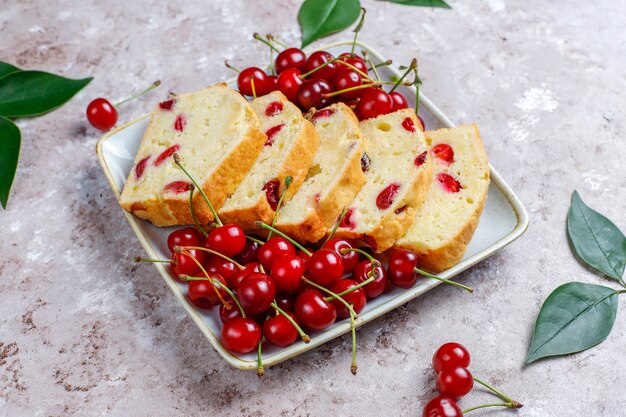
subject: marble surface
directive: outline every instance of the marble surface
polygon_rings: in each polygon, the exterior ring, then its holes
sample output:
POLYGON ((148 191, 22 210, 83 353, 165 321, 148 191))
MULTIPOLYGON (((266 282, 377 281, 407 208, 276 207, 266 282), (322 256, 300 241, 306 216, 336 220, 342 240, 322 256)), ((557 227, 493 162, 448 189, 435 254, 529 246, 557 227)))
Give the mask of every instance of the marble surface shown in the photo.
MULTIPOLYGON (((121 123, 144 113, 169 89, 186 92, 232 75, 222 64, 224 58, 239 66, 261 63, 267 58, 267 50, 250 39, 253 32, 274 33, 291 43, 300 40, 296 16, 300 1, 211 1, 161 2, 154 0, 120 1, 0 1, 0 59, 22 67, 44 69, 77 78, 92 75, 96 79, 70 103, 52 114, 19 122, 23 135, 21 159, 8 209, 0 214, 0 416, 169 416, 173 415, 268 416, 416 416, 435 391, 429 361, 439 344, 456 339, 473 351, 472 372, 498 385, 527 406, 517 412, 519 417, 623 416, 626 402, 624 347, 626 312, 620 305, 616 325, 605 343, 583 353, 523 366, 532 327, 542 301, 557 285, 573 280, 611 285, 579 264, 570 253, 565 232, 565 218, 571 192, 577 188, 585 200, 626 230, 626 183, 623 160, 626 155, 626 53, 624 44, 626 3, 606 0, 555 2, 536 0, 451 0, 453 11, 410 8, 380 1, 362 0, 370 12, 361 38, 400 63, 419 56, 425 92, 456 122, 479 122, 492 163, 517 192, 531 214, 529 231, 510 247, 462 275, 461 280, 477 290, 472 296, 445 285, 358 330, 360 371, 356 378, 349 373, 350 337, 342 337, 314 351, 269 369, 265 378, 231 368, 211 348, 150 265, 132 265, 129 257, 142 251, 100 171, 93 147, 100 134, 86 123, 83 112, 91 98, 103 95, 115 101, 159 78, 165 86, 149 98, 122 107, 121 123)), ((461 402, 466 407, 494 398, 479 389, 461 402)), ((472 416, 516 416, 515 412, 484 410, 472 416)), ((349 32, 329 39, 347 39, 349 32)))

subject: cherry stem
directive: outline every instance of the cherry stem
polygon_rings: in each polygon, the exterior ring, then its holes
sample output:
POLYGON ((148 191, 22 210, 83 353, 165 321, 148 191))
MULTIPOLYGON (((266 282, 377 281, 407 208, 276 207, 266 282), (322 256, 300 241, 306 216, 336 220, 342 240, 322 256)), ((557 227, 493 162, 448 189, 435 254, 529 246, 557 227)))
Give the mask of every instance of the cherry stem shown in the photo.
POLYGON ((268 39, 269 40, 274 42, 286 49, 288 48, 288 45, 272 35, 273 34, 267 34, 266 36, 268 39))
POLYGON ((182 246, 174 245, 174 251, 179 253, 185 250, 193 249, 203 251, 217 256, 232 263, 241 270, 245 269, 245 267, 237 262, 231 258, 218 252, 205 247, 195 246, 182 246))
POLYGON ((245 237, 249 240, 260 244, 263 244, 266 243, 261 240, 256 238, 255 238, 251 236, 246 235, 245 237))
POLYGON ((414 70, 415 75, 415 79, 414 82, 416 93, 416 100, 415 111, 416 115, 418 114, 419 104, 419 92, 422 82, 420 78, 419 79, 417 64, 414 70))
POLYGON ((358 316, 350 304, 342 298, 330 290, 314 282, 303 276, 301 276, 302 281, 330 295, 331 298, 337 300, 343 304, 348 310, 352 314, 356 317, 358 316))
POLYGON ((270 305, 277 311, 277 312, 285 317, 296 329, 304 343, 308 343, 310 342, 310 338, 295 321, 293 318, 278 306, 275 301, 270 305))
POLYGON ((254 76, 251 76, 250 79, 250 83, 252 91, 253 99, 255 99, 257 98, 254 80, 254 76))
POLYGON ((521 408, 522 404, 514 400, 492 386, 476 377, 473 377, 474 381, 475 381, 487 388, 497 395, 501 398, 508 403, 510 403, 518 405, 519 406, 509 408, 521 408))
POLYGON ((190 189, 189 206, 190 212, 197 230, 202 234, 205 239, 208 235, 207 232, 202 228, 197 218, 193 209, 193 196, 195 189, 195 188, 194 184, 191 184, 190 189))
POLYGON ((142 91, 132 96, 122 100, 119 102, 114 104, 114 107, 118 107, 127 102, 133 100, 142 96, 146 94, 157 87, 161 84, 161 80, 156 80, 158 81, 153 82, 149 87, 142 91))
MULTIPOLYGON (((272 220, 271 226, 274 227, 278 216, 279 211, 282 205, 283 200, 286 192, 292 183, 293 179, 293 177, 291 176, 287 176, 284 181, 285 182, 285 186, 283 191, 282 191, 281 195, 277 204, 277 207, 272 220)), ((270 231, 267 238, 268 242, 272 235, 272 231, 270 231)))
POLYGON ((449 280, 435 275, 431 274, 416 267, 415 266, 414 271, 420 274, 440 281, 463 289, 471 293, 473 293, 473 289, 469 287, 454 281, 449 280))
POLYGON ((347 207, 344 207, 333 227, 330 234, 326 238, 321 246, 322 247, 333 237, 344 218, 347 212, 347 207))
POLYGON ((377 82, 372 83, 359 85, 359 86, 350 87, 342 90, 335 91, 331 93, 327 93, 321 95, 325 98, 330 98, 344 93, 362 89, 372 88, 376 88, 381 87, 381 83, 377 82))
POLYGON ((199 261, 190 253, 186 251, 182 250, 181 249, 181 254, 188 256, 200 269, 209 281, 211 284, 218 298, 223 305, 228 309, 231 307, 229 303, 225 301, 221 294, 215 285, 205 269, 199 261))
MULTIPOLYGON (((217 280, 211 279, 212 284, 216 284, 226 291, 233 300, 237 306, 243 318, 247 318, 245 312, 243 308, 234 294, 226 285, 217 280)), ((188 275, 183 274, 178 276, 180 279, 187 282, 192 281, 205 281, 209 280, 205 277, 192 277, 188 275)))
POLYGON ((362 50, 362 54, 367 63, 370 65, 375 75, 376 79, 376 81, 380 82, 381 79, 377 71, 376 67, 369 56, 369 55, 366 51, 362 50))
POLYGON ((224 63, 226 67, 230 69, 236 71, 234 72, 240 73, 241 71, 235 67, 230 64, 226 59, 224 62, 224 63))
MULTIPOLYGON (((371 274, 371 270, 369 275, 370 277, 366 280, 350 288, 343 291, 343 292, 335 294, 339 297, 342 297, 347 294, 352 292, 367 285, 375 280, 375 276, 371 274)), ((325 297, 324 299, 327 301, 331 301, 334 297, 325 297)))
POLYGON ((393 92, 408 75, 412 71, 417 68, 417 61, 414 57, 409 66, 403 74, 396 82, 392 88, 391 87, 390 93, 393 92))
POLYGON ((380 262, 371 255, 365 251, 361 249, 355 248, 343 248, 339 250, 339 255, 343 255, 349 252, 355 252, 360 254, 366 257, 371 262, 373 267, 377 265, 380 265, 380 262))
POLYGON ((254 222, 259 228, 271 231, 288 240, 289 241, 302 251, 309 256, 313 256, 311 252, 299 243, 289 236, 270 225, 268 225, 261 221, 254 222))
POLYGON ((369 75, 364 72, 353 65, 338 58, 336 58, 332 61, 336 61, 341 65, 343 65, 355 71, 365 79, 371 82, 375 82, 369 76, 369 75))
POLYGON ((356 46, 357 37, 359 32, 363 26, 366 12, 366 9, 361 7, 361 18, 359 22, 353 31, 354 32, 354 36, 351 51, 351 55, 354 55, 354 51, 356 46))
MULTIPOLYGON (((384 66, 388 66, 392 64, 394 62, 390 59, 387 60, 379 63, 374 66, 375 68, 379 68, 384 66)), ((374 68, 370 68, 371 71, 374 68)))
POLYGON ((133 261, 138 263, 139 262, 143 262, 162 263, 176 263, 172 260, 155 259, 151 258, 145 258, 138 256, 137 256, 133 258, 133 261))
POLYGON ((262 361, 262 341, 260 341, 258 345, 257 354, 257 361, 258 365, 257 370, 257 376, 260 378, 264 376, 265 372, 262 361))
POLYGON ((260 34, 256 33, 254 33, 253 36, 253 38, 265 44, 271 48, 274 51, 278 53, 280 53, 280 52, 272 43, 267 40, 263 39, 263 38, 260 34))
POLYGON ((181 162, 180 157, 177 153, 174 153, 173 156, 175 164, 185 173, 195 186, 200 192, 211 211, 213 215, 215 220, 219 226, 224 226, 213 206, 206 195, 203 189, 199 186, 195 180, 184 167, 181 162))
POLYGON ((462 410, 462 413, 466 413, 475 410, 490 407, 506 407, 511 409, 515 409, 520 408, 524 405, 514 402, 509 402, 505 403, 490 403, 472 407, 462 410))
POLYGON ((357 363, 356 359, 357 351, 356 328, 355 323, 355 314, 353 310, 349 308, 349 312, 351 321, 352 351, 351 373, 356 376, 357 372, 357 363))

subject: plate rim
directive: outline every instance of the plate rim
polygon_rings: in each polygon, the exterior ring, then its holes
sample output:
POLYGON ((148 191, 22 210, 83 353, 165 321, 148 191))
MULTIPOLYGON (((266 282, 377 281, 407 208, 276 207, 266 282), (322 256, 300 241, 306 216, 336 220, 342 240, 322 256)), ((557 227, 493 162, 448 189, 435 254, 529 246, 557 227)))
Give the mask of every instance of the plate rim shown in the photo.
MULTIPOLYGON (((449 279, 491 256, 517 239, 527 230, 529 223, 528 213, 521 201, 492 165, 489 163, 491 181, 505 197, 515 214, 517 222, 514 228, 505 236, 474 255, 440 274, 441 277, 449 279)), ((225 361, 235 368, 246 370, 257 369, 257 360, 243 360, 223 347, 217 337, 190 303, 162 263, 154 263, 155 267, 184 308, 187 314, 209 341, 212 346, 225 361)), ((316 334, 309 344, 305 344, 300 341, 271 355, 264 357, 263 363, 265 367, 272 366, 306 352, 347 333, 352 329, 349 322, 340 322, 334 328, 316 334)), ((358 327, 383 315, 441 284, 441 280, 429 279, 418 286, 403 290, 393 298, 358 316, 354 323, 358 327)), ((104 134, 96 143, 96 153, 103 172, 118 203, 121 193, 116 184, 103 152, 103 148, 107 140, 123 130, 150 117, 152 113, 147 113, 104 134)), ((142 231, 135 216, 122 209, 123 212, 145 251, 153 258, 158 256, 149 239, 142 231)), ((445 114, 420 90, 419 97, 420 105, 424 107, 447 128, 456 127, 445 114)), ((376 50, 365 43, 357 41, 356 44, 380 61, 385 60, 376 50)), ((336 42, 318 47, 314 50, 328 49, 352 44, 352 40, 336 42)), ((401 75, 395 67, 389 65, 388 69, 397 76, 401 75)), ((230 84, 236 79, 232 78, 225 81, 230 84)), ((415 91, 413 86, 407 88, 415 91)))

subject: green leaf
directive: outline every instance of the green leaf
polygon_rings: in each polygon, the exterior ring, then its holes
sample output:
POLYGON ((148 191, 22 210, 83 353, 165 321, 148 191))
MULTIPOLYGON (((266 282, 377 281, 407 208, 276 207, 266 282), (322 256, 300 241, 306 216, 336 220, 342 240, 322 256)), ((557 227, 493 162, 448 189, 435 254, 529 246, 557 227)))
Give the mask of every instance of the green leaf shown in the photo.
POLYGON ((11 117, 9 118, 34 116, 42 114, 58 108, 71 98, 91 81, 92 77, 79 80, 75 80, 40 71, 18 71, 0 79, 0 116, 11 117))
POLYGON ((441 0, 383 0, 386 1, 393 2, 398 4, 415 6, 428 7, 434 7, 452 9, 445 1, 441 0))
POLYGON ((346 29, 358 19, 361 9, 359 0, 305 0, 301 7, 298 15, 298 19, 302 30, 302 47, 306 46, 318 39, 346 29))
POLYGON ((570 241, 575 252, 588 265, 609 277, 621 283, 626 264, 626 239, 623 233, 609 219, 584 204, 577 191, 574 191, 567 218, 567 228, 570 241))
POLYGON ((22 70, 10 64, 0 61, 0 78, 2 78, 12 73, 17 72, 22 70))
POLYGON ((6 207, 12 183, 16 172, 19 155, 21 140, 21 134, 19 129, 12 121, 0 116, 0 203, 4 209, 6 207))
POLYGON ((536 322, 532 342, 526 360, 527 365, 544 357, 563 355, 583 351, 602 342, 609 335, 615 320, 618 303, 618 292, 610 288, 603 286, 574 282, 570 282, 555 289, 546 300, 543 305, 536 322))

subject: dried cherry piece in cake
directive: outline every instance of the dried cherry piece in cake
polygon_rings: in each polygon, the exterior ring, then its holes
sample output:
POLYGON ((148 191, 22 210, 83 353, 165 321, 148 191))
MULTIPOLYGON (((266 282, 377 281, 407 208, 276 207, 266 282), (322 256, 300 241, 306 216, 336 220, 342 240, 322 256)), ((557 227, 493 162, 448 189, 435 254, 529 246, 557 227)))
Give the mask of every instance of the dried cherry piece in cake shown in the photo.
POLYGON ((266 193, 266 197, 268 202, 270 206, 274 211, 276 210, 279 197, 278 194, 280 184, 279 180, 273 180, 267 182, 262 188, 266 193))
POLYGON ((446 173, 439 173, 437 176, 437 180, 442 186, 446 191, 453 193, 459 192, 459 190, 463 188, 458 180, 452 176, 446 173))
POLYGON ((158 166, 164 162, 164 161, 175 153, 180 149, 180 145, 177 144, 170 147, 165 150, 156 158, 154 162, 154 166, 158 166))
POLYGON ((454 151, 452 147, 447 144, 438 144, 433 147, 431 151, 436 157, 445 162, 449 164, 454 162, 454 151))
POLYGON ((393 203, 397 195, 400 188, 400 184, 396 183, 392 183, 384 189, 379 193, 376 200, 376 204, 379 209, 384 210, 390 207, 393 203))

